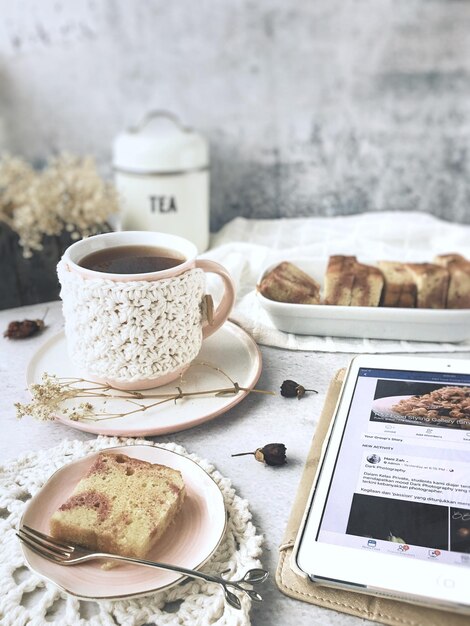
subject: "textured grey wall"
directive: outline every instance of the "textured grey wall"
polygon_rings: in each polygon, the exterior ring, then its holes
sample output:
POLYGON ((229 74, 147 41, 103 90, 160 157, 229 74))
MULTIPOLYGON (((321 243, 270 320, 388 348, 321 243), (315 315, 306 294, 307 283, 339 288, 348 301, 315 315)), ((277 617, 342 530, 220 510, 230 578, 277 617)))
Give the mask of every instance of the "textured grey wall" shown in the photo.
POLYGON ((470 223, 470 2, 463 0, 294 0, 150 0, 146 1, 0 0, 0 117, 4 118, 6 148, 37 161, 60 149, 95 154, 104 171, 108 171, 112 136, 154 107, 170 108, 209 137, 212 150, 212 226, 214 230, 234 216, 273 217, 281 215, 347 214, 365 210, 412 209, 430 212, 449 219, 470 223))

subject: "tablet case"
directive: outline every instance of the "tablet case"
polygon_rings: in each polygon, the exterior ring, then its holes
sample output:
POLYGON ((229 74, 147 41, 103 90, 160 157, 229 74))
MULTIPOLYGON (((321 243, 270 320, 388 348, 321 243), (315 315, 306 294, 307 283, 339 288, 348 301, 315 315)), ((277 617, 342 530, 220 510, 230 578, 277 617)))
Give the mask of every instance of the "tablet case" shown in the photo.
POLYGON ((417 606, 396 600, 375 597, 359 593, 333 589, 315 584, 293 572, 290 566, 290 559, 298 529, 302 519, 321 452, 322 443, 324 439, 338 399, 345 373, 344 369, 338 372, 330 384, 323 409, 307 459, 280 550, 280 556, 276 573, 276 582, 278 587, 284 594, 302 601, 392 626, 470 626, 470 617, 446 611, 417 606))

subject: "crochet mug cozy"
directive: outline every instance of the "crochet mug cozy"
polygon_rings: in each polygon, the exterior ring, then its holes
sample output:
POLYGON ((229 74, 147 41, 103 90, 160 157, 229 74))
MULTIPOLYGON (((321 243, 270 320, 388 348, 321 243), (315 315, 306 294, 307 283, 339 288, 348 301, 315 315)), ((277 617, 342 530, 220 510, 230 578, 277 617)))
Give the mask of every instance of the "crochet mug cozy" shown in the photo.
POLYGON ((214 333, 227 319, 235 298, 233 283, 227 271, 215 262, 196 259, 196 248, 192 243, 182 238, 161 233, 125 231, 96 236, 77 242, 67 249, 58 267, 68 350, 72 360, 86 376, 122 389, 144 389, 166 384, 179 377, 199 353, 203 339, 214 333), (183 260, 171 269, 137 274, 120 274, 91 270, 80 265, 80 261, 89 254, 98 251, 128 245, 162 247, 177 254, 183 260), (205 271, 219 274, 224 283, 224 295, 211 320, 208 319, 205 290, 205 271))

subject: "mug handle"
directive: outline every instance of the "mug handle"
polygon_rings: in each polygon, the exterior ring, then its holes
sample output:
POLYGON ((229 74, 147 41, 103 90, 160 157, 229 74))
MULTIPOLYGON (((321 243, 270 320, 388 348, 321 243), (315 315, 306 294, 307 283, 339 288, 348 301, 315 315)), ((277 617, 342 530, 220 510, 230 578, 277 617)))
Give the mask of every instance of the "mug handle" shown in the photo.
POLYGON ((224 293, 222 299, 215 312, 212 324, 205 324, 202 329, 203 339, 208 337, 221 327, 228 317, 235 301, 235 287, 230 275, 224 267, 216 262, 204 259, 196 259, 195 264, 198 268, 202 269, 206 272, 214 273, 218 275, 222 278, 224 285, 224 293))

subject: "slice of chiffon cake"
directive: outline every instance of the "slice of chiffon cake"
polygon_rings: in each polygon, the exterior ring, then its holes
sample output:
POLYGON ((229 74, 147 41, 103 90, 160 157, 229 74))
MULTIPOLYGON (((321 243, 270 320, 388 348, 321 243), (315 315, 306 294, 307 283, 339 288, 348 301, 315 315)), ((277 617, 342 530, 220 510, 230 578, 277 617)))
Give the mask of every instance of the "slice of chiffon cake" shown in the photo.
POLYGON ((447 294, 449 279, 449 274, 447 269, 438 265, 429 263, 407 263, 406 265, 417 287, 417 308, 443 309, 446 308, 447 294))
POLYGON ((262 295, 274 301, 299 304, 319 304, 320 300, 320 285, 310 276, 295 265, 287 261, 282 262, 265 275, 257 288, 262 295))
POLYGON ((185 496, 185 486, 180 472, 171 468, 129 457, 119 453, 104 452, 99 454, 87 473, 79 482, 71 495, 50 518, 50 533, 59 540, 69 541, 99 551, 139 558, 144 558, 152 547, 164 533, 179 511, 185 496))
POLYGON ((355 274, 354 269, 357 261, 355 256, 331 255, 329 259, 325 275, 324 292, 324 298, 325 304, 331 305, 350 306, 351 302, 355 274))
POLYGON ((452 309, 466 309, 470 308, 470 261, 461 255, 456 253, 437 255, 434 260, 436 264, 446 268, 449 273, 449 283, 447 297, 447 308, 452 309))
POLYGON ((325 304, 348 306, 378 306, 380 301, 384 281, 382 272, 375 267, 358 262, 355 256, 334 255, 330 256, 325 277, 325 304))
POLYGON ((384 287, 382 295, 381 305, 385 307, 393 307, 412 308, 416 307, 417 289, 416 284, 411 273, 404 263, 392 261, 379 261, 378 266, 382 272, 384 277, 384 287))
POLYGON ((384 282, 383 274, 379 269, 373 266, 364 264, 357 262, 355 269, 355 275, 351 300, 351 306, 365 306, 376 307, 379 305, 383 288, 384 282))

